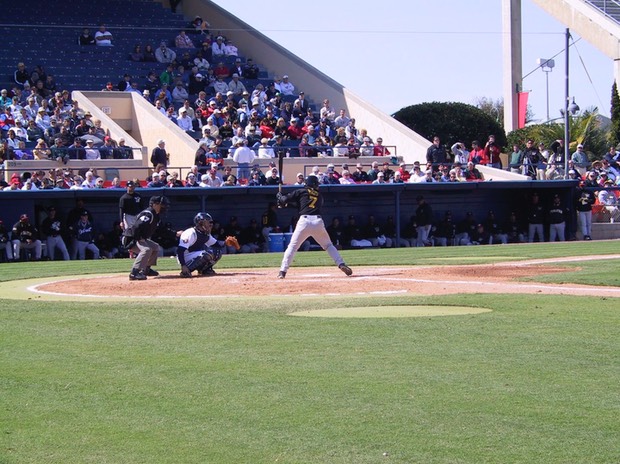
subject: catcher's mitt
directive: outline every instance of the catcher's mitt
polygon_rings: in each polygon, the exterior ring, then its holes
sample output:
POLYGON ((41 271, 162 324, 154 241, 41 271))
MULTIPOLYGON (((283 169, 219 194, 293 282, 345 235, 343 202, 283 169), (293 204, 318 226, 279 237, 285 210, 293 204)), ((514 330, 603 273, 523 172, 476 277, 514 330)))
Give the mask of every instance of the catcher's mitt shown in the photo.
POLYGON ((236 237, 232 236, 227 236, 225 240, 225 244, 228 246, 232 246, 237 250, 241 249, 238 241, 236 237))

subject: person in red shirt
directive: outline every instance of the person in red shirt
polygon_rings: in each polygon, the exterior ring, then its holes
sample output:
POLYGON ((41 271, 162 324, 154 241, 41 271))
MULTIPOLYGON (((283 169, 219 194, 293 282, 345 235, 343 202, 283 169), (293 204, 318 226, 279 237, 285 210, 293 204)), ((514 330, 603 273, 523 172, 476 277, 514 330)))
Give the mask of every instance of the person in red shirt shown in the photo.
POLYGON ((300 140, 303 135, 304 135, 302 128, 297 125, 297 120, 296 118, 292 118, 289 126, 287 130, 288 136, 289 139, 294 140, 300 140))
POLYGON ((478 164, 487 165, 489 160, 485 152, 486 151, 482 148, 477 140, 472 141, 472 149, 469 155, 468 162, 473 162, 474 165, 478 164))
POLYGON ((382 143, 383 141, 381 137, 378 137, 374 146, 374 156, 387 156, 391 155, 391 154, 387 147, 383 146, 382 143))
POLYGON ((484 149, 484 153, 487 159, 488 163, 479 163, 482 164, 488 164, 492 167, 496 168, 501 169, 501 163, 500 156, 501 150, 499 146, 495 141, 495 136, 490 134, 484 149))
POLYGON ((228 67, 222 62, 219 62, 217 66, 214 69, 214 74, 216 78, 219 77, 228 78, 230 75, 230 71, 228 67))
POLYGON ((405 163, 401 163, 398 171, 396 171, 400 173, 401 180, 404 182, 408 182, 410 178, 410 174, 408 170, 406 169, 406 165, 405 163))

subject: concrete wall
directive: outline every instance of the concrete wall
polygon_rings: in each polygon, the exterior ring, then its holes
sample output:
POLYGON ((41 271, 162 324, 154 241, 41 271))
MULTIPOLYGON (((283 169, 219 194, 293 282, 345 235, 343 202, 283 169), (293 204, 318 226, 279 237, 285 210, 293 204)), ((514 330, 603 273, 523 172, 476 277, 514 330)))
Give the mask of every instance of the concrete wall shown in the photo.
POLYGON ((603 14, 598 10, 592 6, 581 0, 533 0, 534 3, 578 34, 613 60, 620 58, 620 25, 603 14))
POLYGON ((110 127, 113 138, 124 137, 130 146, 143 146, 143 166, 150 166, 150 153, 157 145, 157 139, 164 139, 166 143, 166 148, 170 155, 170 165, 177 166, 193 166, 198 143, 158 111, 140 95, 135 93, 119 92, 73 92, 82 107, 91 111, 95 117, 101 118, 105 127, 110 127))

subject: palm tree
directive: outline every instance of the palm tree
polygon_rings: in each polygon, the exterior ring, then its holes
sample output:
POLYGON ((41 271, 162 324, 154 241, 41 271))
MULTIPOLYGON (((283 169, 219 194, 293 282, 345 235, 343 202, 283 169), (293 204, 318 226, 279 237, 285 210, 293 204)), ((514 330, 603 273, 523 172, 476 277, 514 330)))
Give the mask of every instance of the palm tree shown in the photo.
MULTIPOLYGON (((602 126, 597 107, 593 107, 585 110, 580 114, 569 119, 570 138, 569 147, 569 153, 576 151, 577 144, 583 144, 585 150, 588 154, 590 161, 596 160, 601 158, 607 150, 609 129, 602 126)), ((523 146, 526 140, 531 138, 537 142, 544 142, 548 147, 553 141, 564 138, 564 122, 563 121, 552 122, 527 126, 525 128, 516 130, 508 134, 507 139, 510 147, 515 143, 523 146)))

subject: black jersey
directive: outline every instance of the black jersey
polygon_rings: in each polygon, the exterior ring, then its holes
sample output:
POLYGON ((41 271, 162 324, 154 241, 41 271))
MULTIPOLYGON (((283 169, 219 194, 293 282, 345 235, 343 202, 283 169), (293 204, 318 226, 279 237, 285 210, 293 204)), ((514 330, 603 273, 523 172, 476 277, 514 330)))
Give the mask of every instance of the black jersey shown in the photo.
POLYGON ((160 216, 150 207, 139 213, 136 221, 129 231, 125 231, 125 235, 133 237, 136 240, 148 239, 152 237, 160 222, 160 216))
POLYGON ((142 211, 142 200, 139 194, 136 193, 132 194, 126 193, 122 195, 119 201, 120 219, 122 223, 124 213, 129 215, 136 216, 142 211))
POLYGON ((298 205, 300 215, 321 215, 321 208, 323 204, 323 198, 318 189, 306 188, 302 188, 285 195, 285 203, 293 203, 298 205))

